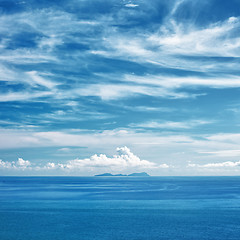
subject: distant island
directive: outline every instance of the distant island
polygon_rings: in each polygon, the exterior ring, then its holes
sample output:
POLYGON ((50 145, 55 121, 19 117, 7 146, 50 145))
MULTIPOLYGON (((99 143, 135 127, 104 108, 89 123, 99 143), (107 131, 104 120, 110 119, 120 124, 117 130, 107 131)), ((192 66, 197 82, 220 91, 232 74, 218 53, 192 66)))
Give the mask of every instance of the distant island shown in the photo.
POLYGON ((131 176, 136 177, 134 176, 139 177, 146 177, 151 176, 145 172, 140 172, 142 173, 132 173, 128 175, 124 174, 115 174, 107 173, 95 175, 96 176, 108 176, 112 177, 117 176, 131 176))

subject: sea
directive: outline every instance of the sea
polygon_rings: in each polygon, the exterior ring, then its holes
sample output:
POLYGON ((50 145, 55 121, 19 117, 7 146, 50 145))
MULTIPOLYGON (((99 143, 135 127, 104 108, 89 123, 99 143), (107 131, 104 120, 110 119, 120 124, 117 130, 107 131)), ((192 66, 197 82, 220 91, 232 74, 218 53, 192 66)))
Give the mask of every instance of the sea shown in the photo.
POLYGON ((240 240, 240 177, 0 177, 0 240, 183 240, 240 240))

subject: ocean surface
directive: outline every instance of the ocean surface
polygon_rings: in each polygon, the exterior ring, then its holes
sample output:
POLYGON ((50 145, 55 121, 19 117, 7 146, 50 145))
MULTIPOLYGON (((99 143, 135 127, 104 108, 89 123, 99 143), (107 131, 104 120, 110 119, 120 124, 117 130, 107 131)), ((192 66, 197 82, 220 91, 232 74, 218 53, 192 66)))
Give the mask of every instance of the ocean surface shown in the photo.
POLYGON ((222 240, 240 240, 240 177, 0 177, 0 240, 106 240, 179 240, 183 239, 192 240, 222 240))

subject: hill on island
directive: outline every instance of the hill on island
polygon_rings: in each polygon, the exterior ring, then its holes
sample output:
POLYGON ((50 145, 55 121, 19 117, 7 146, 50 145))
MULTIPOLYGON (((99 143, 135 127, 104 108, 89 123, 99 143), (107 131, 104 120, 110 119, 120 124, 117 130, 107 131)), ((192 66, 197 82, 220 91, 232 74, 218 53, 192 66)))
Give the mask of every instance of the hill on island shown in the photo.
POLYGON ((142 173, 133 173, 126 175, 128 174, 115 174, 107 173, 95 175, 96 176, 131 176, 135 177, 133 176, 140 177, 144 177, 151 176, 145 172, 140 172, 142 173))

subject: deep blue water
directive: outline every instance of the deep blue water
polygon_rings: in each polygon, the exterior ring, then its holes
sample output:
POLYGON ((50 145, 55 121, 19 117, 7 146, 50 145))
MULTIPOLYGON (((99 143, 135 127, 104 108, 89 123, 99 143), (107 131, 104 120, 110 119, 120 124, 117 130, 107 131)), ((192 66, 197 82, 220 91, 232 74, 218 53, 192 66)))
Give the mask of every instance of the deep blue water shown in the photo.
POLYGON ((159 239, 166 240, 184 239, 193 240, 215 240, 240 239, 240 177, 129 177, 0 177, 0 240, 76 240, 96 240, 143 240, 147 239, 155 240, 159 239))

